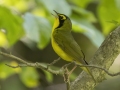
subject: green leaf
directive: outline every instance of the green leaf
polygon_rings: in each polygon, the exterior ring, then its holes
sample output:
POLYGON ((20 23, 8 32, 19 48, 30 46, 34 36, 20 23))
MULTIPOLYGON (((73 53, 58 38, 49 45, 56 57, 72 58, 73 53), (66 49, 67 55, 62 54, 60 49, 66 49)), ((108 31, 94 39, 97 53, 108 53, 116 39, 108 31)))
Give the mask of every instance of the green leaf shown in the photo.
POLYGON ((49 72, 44 70, 46 78, 49 83, 53 81, 53 75, 49 72))
POLYGON ((26 68, 22 68, 22 71, 19 75, 21 80, 26 86, 31 88, 34 87, 38 86, 39 82, 38 84, 39 80, 39 76, 35 68, 29 67, 24 67, 26 68))
POLYGON ((103 29, 102 29, 104 34, 108 35, 107 34, 115 27, 117 26, 115 25, 107 22, 109 21, 113 21, 111 20, 118 21, 120 20, 120 9, 117 5, 115 1, 116 0, 101 0, 101 2, 99 6, 97 11, 101 24, 103 29))
POLYGON ((7 40, 6 36, 4 32, 0 31, 0 47, 6 47, 7 45, 7 40))
POLYGON ((94 0, 70 0, 70 1, 79 6, 83 8, 86 8, 89 3, 93 1, 94 0))
MULTIPOLYGON (((12 75, 16 73, 19 73, 20 72, 20 68, 15 68, 17 69, 9 67, 6 65, 5 64, 6 62, 1 62, 0 65, 0 79, 5 79, 12 75)), ((11 61, 13 62, 8 62, 10 65, 16 65, 18 63, 11 61)))
POLYGON ((67 0, 39 0, 40 2, 44 4, 44 5, 47 9, 48 10, 50 11, 48 12, 53 12, 51 11, 55 10, 60 13, 63 13, 69 16, 71 13, 71 9, 70 5, 65 1, 67 0))
MULTIPOLYGON (((3 5, 9 7, 15 7, 13 8, 21 12, 25 12, 29 7, 28 5, 30 2, 31 1, 32 4, 35 4, 30 0, 8 0, 4 0, 2 4, 3 5)), ((1 2, 2 2, 2 1, 1 0, 1 2)))
POLYGON ((9 44, 12 45, 23 36, 24 33, 22 25, 23 21, 21 17, 16 15, 11 12, 8 8, 0 6, 0 18, 1 16, 0 21, 0 28, 5 29, 7 34, 6 33, 8 40, 9 44))
POLYGON ((72 14, 73 18, 80 19, 86 19, 88 21, 92 22, 96 22, 97 20, 92 12, 86 10, 82 8, 76 6, 72 6, 72 8, 76 13, 77 14, 72 14))
POLYGON ((70 75, 70 80, 74 81, 78 75, 76 75, 73 71, 70 75))
POLYGON ((37 44, 38 42, 38 47, 41 49, 45 48, 48 43, 49 43, 51 34, 51 26, 49 22, 46 18, 35 16, 29 13, 27 13, 24 15, 25 23, 24 21, 24 26, 26 34, 27 37, 32 40, 36 42, 37 44))
POLYGON ((73 30, 76 32, 81 32, 87 37, 91 40, 91 43, 92 41, 95 46, 96 44, 96 47, 99 47, 103 41, 104 39, 104 37, 101 32, 94 27, 91 23, 83 19, 82 21, 82 19, 78 21, 76 20, 71 21, 73 22, 73 30), (77 29, 76 27, 77 25, 77 29), (75 25, 75 26, 74 27, 74 25, 75 25))

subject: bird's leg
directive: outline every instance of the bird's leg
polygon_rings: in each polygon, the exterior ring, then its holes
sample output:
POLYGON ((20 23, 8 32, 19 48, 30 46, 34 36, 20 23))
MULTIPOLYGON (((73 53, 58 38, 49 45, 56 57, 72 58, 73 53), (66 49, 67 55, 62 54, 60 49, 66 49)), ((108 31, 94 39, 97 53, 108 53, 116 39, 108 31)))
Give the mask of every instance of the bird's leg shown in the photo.
POLYGON ((64 80, 66 83, 69 82, 69 76, 68 78, 69 72, 69 71, 66 66, 64 69, 64 75, 63 73, 64 80))
POLYGON ((60 60, 60 56, 58 59, 56 59, 52 62, 47 65, 47 69, 52 65, 59 61, 60 60))
POLYGON ((76 63, 74 62, 75 61, 71 62, 67 64, 66 64, 62 67, 64 70, 64 75, 63 73, 64 80, 67 86, 67 90, 70 90, 68 89, 70 85, 70 79, 69 81, 70 74, 74 71, 77 66, 76 64, 70 72, 67 68, 67 67, 73 63, 76 63))
POLYGON ((74 62, 69 62, 71 63, 66 64, 63 66, 61 67, 64 68, 65 68, 72 64, 74 62))
POLYGON ((75 65, 69 73, 69 77, 71 73, 76 69, 77 65, 75 65))
POLYGON ((75 65, 72 69, 68 74, 68 79, 70 75, 74 70, 75 70, 77 66, 75 61, 74 61, 69 64, 75 63, 75 65))
POLYGON ((66 66, 64 69, 64 74, 63 75, 65 83, 66 83, 67 89, 68 90, 70 89, 70 83, 69 76, 69 72, 66 66))

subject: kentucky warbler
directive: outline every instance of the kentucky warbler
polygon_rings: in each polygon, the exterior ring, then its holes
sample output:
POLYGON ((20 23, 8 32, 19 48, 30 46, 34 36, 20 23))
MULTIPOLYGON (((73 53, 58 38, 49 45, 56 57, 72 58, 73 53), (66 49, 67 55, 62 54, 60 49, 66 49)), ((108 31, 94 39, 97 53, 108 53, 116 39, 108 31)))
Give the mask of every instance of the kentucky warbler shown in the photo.
MULTIPOLYGON (((72 25, 71 21, 68 16, 67 16, 63 14, 58 13, 54 10, 57 15, 58 16, 53 15, 55 16, 55 20, 54 25, 52 31, 51 40, 52 38, 51 42, 52 40, 52 46, 54 50, 63 60, 70 61, 70 62, 75 61, 77 63, 83 65, 81 64, 88 65, 88 64, 85 60, 84 55, 80 47, 74 39, 71 33, 72 25)), ((86 67, 81 67, 82 69, 92 76, 93 79, 95 80, 92 74, 88 68, 86 67)))

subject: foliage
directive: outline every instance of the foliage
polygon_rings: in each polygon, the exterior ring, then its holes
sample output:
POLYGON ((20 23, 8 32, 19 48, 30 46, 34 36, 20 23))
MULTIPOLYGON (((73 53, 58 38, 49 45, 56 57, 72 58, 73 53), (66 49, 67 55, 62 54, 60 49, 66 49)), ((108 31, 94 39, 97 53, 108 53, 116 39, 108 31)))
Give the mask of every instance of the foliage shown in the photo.
MULTIPOLYGON (((5 79, 13 74, 18 73, 22 70, 19 68, 17 68, 15 69, 4 66, 6 65, 3 64, 7 62, 3 62, 1 63, 0 64, 0 79, 5 79)), ((13 65, 16 65, 16 62, 12 62, 9 64, 13 65)))
MULTIPOLYGON (((101 43, 103 41, 104 37, 98 28, 97 28, 91 23, 97 23, 99 20, 101 25, 103 33, 106 35, 115 27, 115 25, 108 22, 109 21, 114 21, 118 22, 120 18, 119 17, 119 4, 118 6, 119 1, 117 0, 110 0, 108 5, 108 0, 104 0, 98 1, 95 2, 99 4, 97 8, 97 14, 99 18, 97 19, 91 11, 85 9, 89 3, 94 2, 96 1, 88 0, 83 1, 81 0, 70 0, 66 1, 64 0, 60 0, 59 3, 54 4, 54 3, 59 1, 54 0, 48 0, 50 1, 44 0, 38 0, 34 1, 30 0, 27 1, 23 0, 18 1, 12 0, 13 1, 6 0, 2 2, 0 8, 1 14, 0 12, 0 17, 4 17, 0 19, 1 23, 0 24, 0 28, 5 30, 8 44, 7 42, 8 47, 15 44, 20 38, 27 38, 28 42, 29 40, 29 39, 37 43, 37 46, 41 49, 45 48, 49 42, 50 40, 50 36, 52 24, 49 23, 53 22, 53 19, 50 13, 53 12, 54 9, 59 12, 68 15, 71 19, 73 23, 73 31, 82 33, 87 37, 98 47, 101 43), (30 13, 27 13, 27 11, 31 8, 30 13), (24 13, 22 18, 19 14, 21 14, 24 13), (75 5, 70 5, 69 3, 73 3, 75 5), (80 2, 82 3, 77 3, 80 2), (95 37, 95 41, 94 39, 95 37)), ((1 43, 5 43, 5 39, 3 42, 0 42, 1 43)), ((3 36, 0 37, 3 38, 3 36)))
POLYGON ((6 31, 6 36, 10 46, 12 45, 23 36, 23 32, 24 33, 22 25, 23 21, 21 17, 12 13, 8 8, 1 6, 0 7, 0 17, 3 17, 1 18, 0 19, 0 27, 1 29, 5 29, 6 31))
MULTIPOLYGON (((120 1, 118 0, 0 0, 0 47, 4 47, 4 48, 13 46, 19 39, 29 47, 32 48, 30 43, 36 43, 39 49, 43 49, 49 44, 50 40, 51 32, 54 19, 51 13, 54 14, 53 10, 56 10, 57 12, 65 14, 69 16, 72 21, 73 25, 73 32, 81 33, 87 37, 96 47, 99 47, 103 40, 104 40, 104 36, 105 36, 110 33, 110 31, 118 25, 119 25, 120 15, 120 4, 119 6, 120 1), (96 10, 95 8, 96 13, 94 13, 86 7, 93 3, 97 4, 96 10), (99 28, 94 24, 98 24, 99 28)), ((19 75, 22 82, 28 87, 34 87, 38 85, 38 79, 40 78, 37 73, 35 69, 31 68, 25 68, 19 75)), ((2 62, 0 65, 0 73, 2 73, 0 77, 0 78, 4 79, 10 76, 11 75, 17 73, 14 70, 4 66, 2 62), (10 71, 6 73, 5 72, 6 70, 10 71)), ((52 81, 53 77, 50 73, 44 71, 46 75, 47 80, 50 82, 52 81)))
POLYGON ((120 4, 120 1, 118 0, 101 0, 100 4, 99 4, 97 12, 99 13, 97 13, 102 27, 103 29, 103 33, 107 35, 110 31, 111 29, 115 27, 115 24, 111 24, 107 22, 110 21, 114 21, 119 22, 120 18, 119 15, 120 17, 120 8, 118 4, 119 2, 120 4), (109 5, 108 3, 109 1, 109 5))
POLYGON ((25 19, 24 24, 24 26, 26 34, 26 38, 27 37, 32 40, 36 42, 37 44, 38 42, 38 47, 41 49, 45 48, 48 43, 50 39, 51 28, 50 24, 46 18, 42 18, 42 17, 35 16, 29 13, 26 13, 24 16, 24 21, 25 19))
POLYGON ((27 67, 26 68, 22 68, 22 70, 20 74, 19 73, 20 78, 24 84, 28 87, 34 87, 38 86, 39 82, 38 84, 38 80, 40 76, 39 74, 38 76, 37 70, 36 72, 35 68, 27 67))

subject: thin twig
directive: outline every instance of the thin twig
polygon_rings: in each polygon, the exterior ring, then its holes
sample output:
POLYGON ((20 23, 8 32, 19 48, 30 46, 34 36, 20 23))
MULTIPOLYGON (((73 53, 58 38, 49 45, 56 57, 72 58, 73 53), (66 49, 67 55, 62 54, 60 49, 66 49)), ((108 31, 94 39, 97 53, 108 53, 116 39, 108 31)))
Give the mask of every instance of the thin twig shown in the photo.
POLYGON ((24 64, 19 64, 16 66, 11 65, 7 64, 4 64, 12 68, 16 68, 23 67, 28 67, 28 65, 24 64))
POLYGON ((120 72, 118 72, 113 74, 111 73, 107 70, 101 67, 93 65, 78 65, 81 67, 90 67, 100 69, 107 73, 107 74, 111 76, 115 76, 120 75, 120 72))
POLYGON ((1 55, 14 59, 25 64, 29 63, 24 60, 20 58, 13 55, 2 52, 0 52, 1 55))
POLYGON ((0 55, 4 55, 3 56, 11 58, 16 60, 24 64, 19 64, 16 66, 14 66, 7 64, 6 65, 13 68, 23 67, 26 66, 24 67, 28 66, 38 68, 42 68, 40 69, 47 70, 49 72, 57 75, 58 74, 63 74, 63 72, 62 68, 59 70, 52 70, 51 68, 47 68, 47 64, 46 66, 45 64, 36 62, 37 63, 30 63, 24 60, 13 55, 2 52, 0 52, 0 55))
POLYGON ((56 59, 52 62, 47 65, 47 69, 48 68, 53 65, 60 60, 60 56, 58 59, 56 59))
MULTIPOLYGON (((24 64, 19 64, 16 66, 12 66, 8 64, 5 64, 8 66, 13 68, 24 67, 28 66, 33 67, 40 68, 48 71, 54 74, 63 74, 64 73, 64 69, 62 68, 59 70, 55 70, 48 68, 47 69, 47 65, 45 65, 42 63, 37 63, 39 62, 34 63, 30 63, 24 60, 13 55, 2 52, 0 52, 1 55, 11 58, 23 63, 24 64)), ((79 65, 81 67, 91 67, 100 69, 107 73, 107 74, 111 76, 115 76, 120 75, 120 72, 112 74, 113 73, 107 72, 109 71, 101 67, 93 65, 82 65, 76 64, 79 65)), ((66 64, 62 67, 67 67, 72 63, 74 62, 72 62, 67 64, 66 64)))

